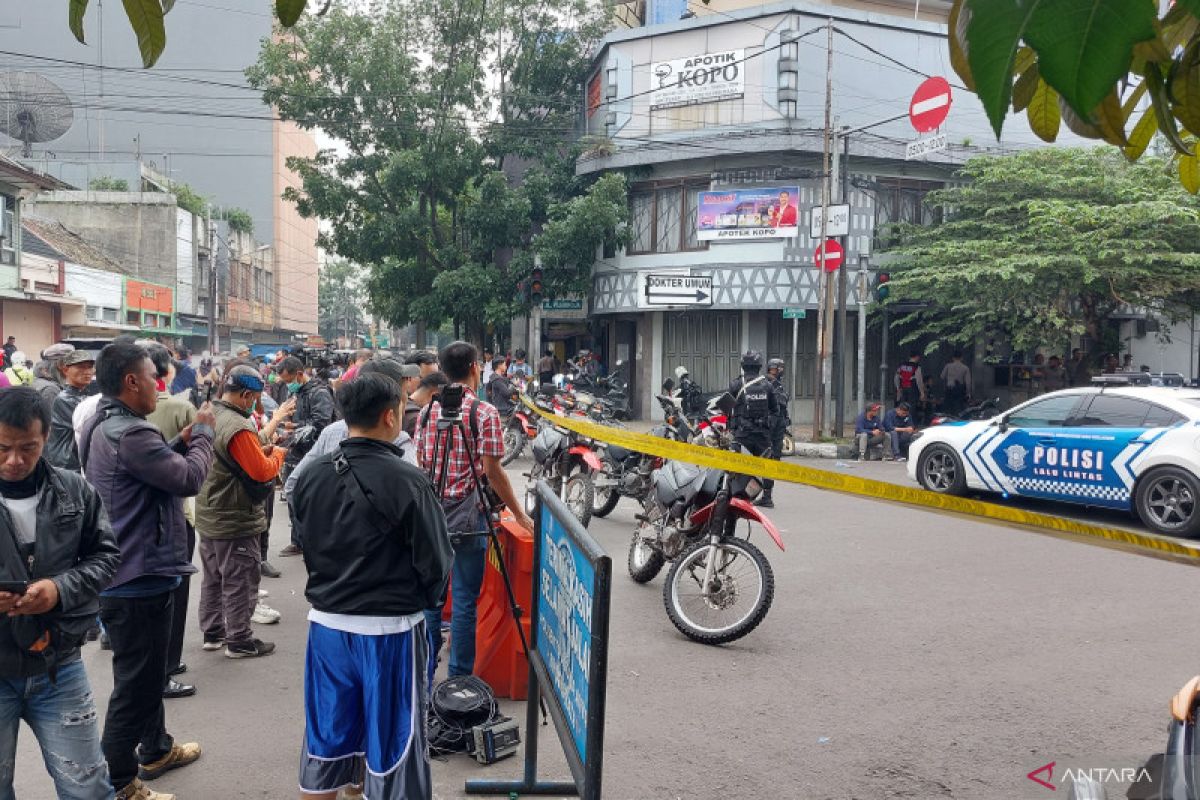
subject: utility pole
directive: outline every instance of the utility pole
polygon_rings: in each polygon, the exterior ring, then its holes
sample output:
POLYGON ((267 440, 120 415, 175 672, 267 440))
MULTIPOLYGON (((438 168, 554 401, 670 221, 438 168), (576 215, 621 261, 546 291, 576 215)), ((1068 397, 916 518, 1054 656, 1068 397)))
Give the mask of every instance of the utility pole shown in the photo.
MULTIPOLYGON (((835 373, 837 403, 835 411, 834 436, 843 436, 846 386, 847 334, 847 305, 848 275, 847 262, 850 250, 849 243, 850 237, 848 232, 842 239, 843 249, 843 258, 838 271, 838 292, 836 360, 837 367, 835 373)), ((839 163, 840 180, 839 204, 849 204, 849 172, 848 167, 849 145, 849 133, 845 132, 842 138, 842 157, 839 163)))
MULTIPOLYGON (((825 405, 828 394, 827 383, 830 371, 827 361, 832 337, 831 333, 833 297, 833 283, 825 269, 823 257, 818 268, 818 285, 821 291, 818 310, 818 350, 816 362, 815 398, 813 420, 813 438, 818 441, 825 428, 825 405)), ((827 53, 824 134, 823 138, 822 221, 818 248, 823 248, 827 236, 828 210, 831 193, 832 79, 833 51, 833 35, 832 18, 828 18, 826 26, 827 38, 827 53)))
POLYGON ((215 357, 218 345, 217 324, 217 256, 215 244, 215 224, 211 217, 211 206, 206 208, 205 222, 207 243, 209 252, 209 273, 208 332, 208 348, 210 357, 215 357))

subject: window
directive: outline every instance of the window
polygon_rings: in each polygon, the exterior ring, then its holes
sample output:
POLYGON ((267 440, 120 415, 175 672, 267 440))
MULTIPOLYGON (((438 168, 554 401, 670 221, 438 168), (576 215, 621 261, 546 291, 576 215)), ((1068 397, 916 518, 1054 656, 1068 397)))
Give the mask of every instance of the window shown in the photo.
POLYGON ((664 184, 655 184, 630 194, 631 231, 632 237, 628 250, 629 254, 666 253, 707 248, 707 243, 697 240, 696 223, 698 207, 698 196, 704 185, 698 182, 671 182, 664 184))
POLYGON ((119 309, 113 308, 102 308, 101 311, 103 320, 115 323, 119 320, 119 309))
POLYGON ((141 312, 138 310, 128 310, 126 314, 126 324, 141 326, 141 312))
POLYGON ((1142 426, 1150 406, 1145 402, 1137 399, 1113 395, 1099 394, 1093 398, 1085 413, 1081 415, 1076 424, 1089 427, 1138 428, 1142 426))
POLYGON ((1077 403, 1080 395, 1072 394, 1050 397, 1032 402, 1020 408, 1008 416, 1006 420, 1009 425, 1017 427, 1061 427, 1065 425, 1077 403))
POLYGON ((0 194, 0 264, 16 265, 16 257, 15 226, 16 198, 5 194, 0 194))
POLYGON ((1149 411, 1141 426, 1147 428, 1170 427, 1184 421, 1185 417, 1178 413, 1157 405, 1149 404, 1149 411))

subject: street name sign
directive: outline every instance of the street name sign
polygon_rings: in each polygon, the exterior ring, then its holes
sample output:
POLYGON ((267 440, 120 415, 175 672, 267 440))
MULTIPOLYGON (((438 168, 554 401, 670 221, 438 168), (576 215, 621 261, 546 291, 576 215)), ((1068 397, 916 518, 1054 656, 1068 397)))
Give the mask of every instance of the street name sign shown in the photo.
POLYGON ((946 134, 940 133, 933 136, 911 142, 906 145, 905 160, 912 160, 936 152, 945 150, 948 145, 946 134))
POLYGON ((835 240, 831 239, 827 239, 824 244, 816 248, 814 255, 814 263, 817 268, 823 268, 829 272, 835 272, 840 266, 843 260, 844 255, 844 251, 841 245, 835 240))
POLYGON ((935 130, 941 126, 947 117, 952 103, 952 94, 950 85, 946 79, 939 75, 928 79, 921 84, 914 93, 910 101, 909 118, 912 125, 918 133, 925 133, 935 130))
POLYGON ((824 207, 818 206, 813 206, 810 221, 810 237, 814 239, 821 237, 822 218, 828 216, 825 224, 827 236, 845 236, 849 234, 850 208, 848 204, 824 207))
POLYGON ((712 306, 713 281, 712 276, 696 276, 661 274, 647 274, 645 278, 645 301, 648 306, 664 306, 685 305, 712 306))
POLYGON ((798 307, 785 307, 783 310, 783 319, 806 319, 806 309, 798 307))

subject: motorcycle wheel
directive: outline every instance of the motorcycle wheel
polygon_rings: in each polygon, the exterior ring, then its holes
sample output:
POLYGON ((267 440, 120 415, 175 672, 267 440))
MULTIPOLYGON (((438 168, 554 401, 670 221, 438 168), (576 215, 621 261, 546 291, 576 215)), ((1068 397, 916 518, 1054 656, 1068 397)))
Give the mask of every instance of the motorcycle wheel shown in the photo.
POLYGON ((519 427, 511 426, 506 428, 503 435, 504 451, 501 461, 501 466, 506 466, 519 457, 523 451, 525 444, 526 437, 523 431, 519 427))
POLYGON ((634 532, 630 546, 627 561, 628 570, 632 580, 640 584, 646 583, 653 579, 661 570, 665 562, 664 557, 661 552, 650 547, 645 543, 641 535, 641 531, 645 523, 634 532))
POLYGON ((795 443, 792 434, 788 433, 784 435, 781 450, 781 455, 784 457, 789 457, 795 455, 795 443))
POLYGON ((722 539, 717 546, 718 567, 715 576, 717 587, 709 592, 701 592, 710 546, 709 539, 702 538, 686 549, 672 565, 664 584, 663 594, 666 611, 673 624, 686 636, 700 643, 715 645, 736 640, 751 632, 765 617, 773 600, 774 578, 769 562, 759 549, 744 539, 722 539))
POLYGON ((582 472, 574 475, 567 479, 563 492, 564 501, 573 514, 585 528, 591 520, 594 498, 594 487, 589 474, 582 472))
MULTIPOLYGON (((620 498, 620 494, 615 486, 597 487, 593 484, 594 492, 592 510, 592 515, 596 517, 605 517, 614 510, 620 498)), ((605 469, 600 473, 600 477, 607 481, 612 479, 612 463, 609 457, 603 455, 602 460, 605 469)))
POLYGON ((526 514, 531 517, 536 511, 537 500, 536 489, 537 482, 541 476, 541 466, 535 465, 532 469, 529 476, 524 497, 524 509, 526 514))

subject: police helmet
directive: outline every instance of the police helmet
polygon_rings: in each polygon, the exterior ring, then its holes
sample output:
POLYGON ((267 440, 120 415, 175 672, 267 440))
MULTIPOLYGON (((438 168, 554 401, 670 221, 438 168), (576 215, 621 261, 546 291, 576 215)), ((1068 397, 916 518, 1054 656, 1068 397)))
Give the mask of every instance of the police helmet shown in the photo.
POLYGON ((785 363, 782 359, 776 358, 772 358, 767 363, 767 369, 777 369, 782 372, 785 367, 785 363))
POLYGON ((753 350, 748 350, 743 354, 740 365, 744 368, 748 367, 761 369, 763 362, 763 357, 761 352, 753 350))
POLYGON ((681 380, 683 377, 689 374, 689 370, 684 366, 677 366, 674 371, 676 378, 681 380))

